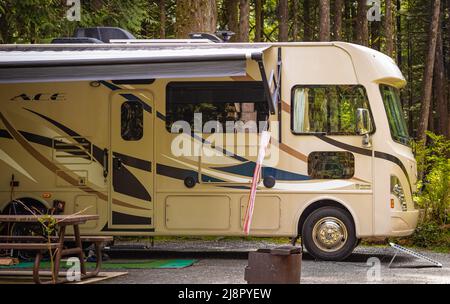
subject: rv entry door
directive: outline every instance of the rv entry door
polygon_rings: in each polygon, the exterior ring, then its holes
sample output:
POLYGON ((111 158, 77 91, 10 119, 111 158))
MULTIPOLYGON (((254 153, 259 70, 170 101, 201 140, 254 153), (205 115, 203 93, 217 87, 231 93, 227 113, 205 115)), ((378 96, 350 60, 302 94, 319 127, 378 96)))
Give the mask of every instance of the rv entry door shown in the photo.
POLYGON ((154 106, 152 93, 144 90, 115 90, 110 97, 110 139, 109 162, 111 181, 109 196, 109 228, 119 229, 125 231, 151 231, 154 226, 153 218, 154 202, 154 172, 153 168, 154 162, 154 106))

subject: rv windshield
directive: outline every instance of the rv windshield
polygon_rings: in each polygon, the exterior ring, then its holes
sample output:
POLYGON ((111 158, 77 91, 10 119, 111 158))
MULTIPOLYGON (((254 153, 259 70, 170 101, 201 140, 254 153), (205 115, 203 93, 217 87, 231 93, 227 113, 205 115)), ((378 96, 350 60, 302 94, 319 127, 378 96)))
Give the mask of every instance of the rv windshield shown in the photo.
POLYGON ((383 100, 384 105, 388 119, 390 130, 392 137, 395 141, 405 145, 409 145, 410 139, 400 100, 399 90, 393 87, 386 85, 380 85, 380 89, 383 100))

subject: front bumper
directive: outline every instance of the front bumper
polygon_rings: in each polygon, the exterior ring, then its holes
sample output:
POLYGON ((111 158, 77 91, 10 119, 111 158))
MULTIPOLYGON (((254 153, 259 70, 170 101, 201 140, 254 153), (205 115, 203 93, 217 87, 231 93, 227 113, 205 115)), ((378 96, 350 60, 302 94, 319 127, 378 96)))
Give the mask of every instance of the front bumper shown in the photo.
POLYGON ((390 231, 389 236, 398 236, 398 237, 411 235, 416 229, 419 215, 419 210, 413 210, 411 211, 390 211, 391 217, 390 221, 391 227, 390 231))

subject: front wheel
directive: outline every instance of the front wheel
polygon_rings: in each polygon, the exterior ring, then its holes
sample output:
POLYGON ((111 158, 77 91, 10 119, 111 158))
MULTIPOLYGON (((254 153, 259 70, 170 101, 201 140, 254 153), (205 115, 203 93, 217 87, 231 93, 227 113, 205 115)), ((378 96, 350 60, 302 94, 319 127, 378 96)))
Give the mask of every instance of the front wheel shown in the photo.
POLYGON ((323 207, 311 213, 307 218, 302 228, 302 242, 309 253, 314 257, 321 260, 325 260, 338 261, 343 260, 351 254, 357 241, 354 224, 351 215, 346 211, 342 209, 334 207, 323 207))

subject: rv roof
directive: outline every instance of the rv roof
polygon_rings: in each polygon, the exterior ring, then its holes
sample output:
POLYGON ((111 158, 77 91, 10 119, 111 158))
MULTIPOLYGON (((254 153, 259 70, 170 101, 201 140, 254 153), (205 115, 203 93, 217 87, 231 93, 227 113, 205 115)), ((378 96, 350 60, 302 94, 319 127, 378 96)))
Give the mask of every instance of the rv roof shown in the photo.
MULTIPOLYGON (((32 69, 37 66, 92 66, 143 64, 187 62, 195 63, 189 68, 195 67, 199 72, 202 67, 198 62, 210 62, 209 72, 203 77, 220 77, 228 75, 245 74, 243 61, 250 58, 253 54, 261 54, 270 47, 336 47, 346 52, 351 58, 359 80, 382 82, 401 87, 407 83, 392 58, 370 48, 343 42, 248 43, 213 43, 207 42, 187 43, 159 41, 143 42, 127 43, 97 44, 48 44, 26 45, 0 45, 0 82, 17 82, 21 79, 14 80, 5 68, 20 67, 32 69), (219 61, 234 61, 235 63, 239 61, 239 72, 228 69, 224 63, 225 71, 219 71, 219 61), (218 72, 212 73, 213 69, 218 72)), ((169 77, 169 74, 151 73, 133 73, 131 68, 118 73, 126 78, 125 72, 130 72, 129 78, 134 77, 151 77, 156 78, 169 77)), ((110 77, 109 73, 100 74, 98 69, 89 79, 96 77, 110 77)), ((64 75, 57 80, 75 80, 74 76, 64 75)), ((29 80, 39 81, 30 77, 25 77, 29 80)), ((77 75, 79 80, 87 80, 77 75)), ((185 71, 189 66, 184 66, 185 71)), ((151 71, 155 71, 154 65, 151 71)), ((120 77, 117 74, 114 78, 120 77)), ((56 74, 61 76, 61 72, 56 74)))
POLYGON ((108 43, 115 44, 136 44, 157 43, 169 43, 173 44, 182 43, 188 43, 186 44, 194 43, 198 44, 199 43, 215 43, 208 39, 111 39, 108 43))

